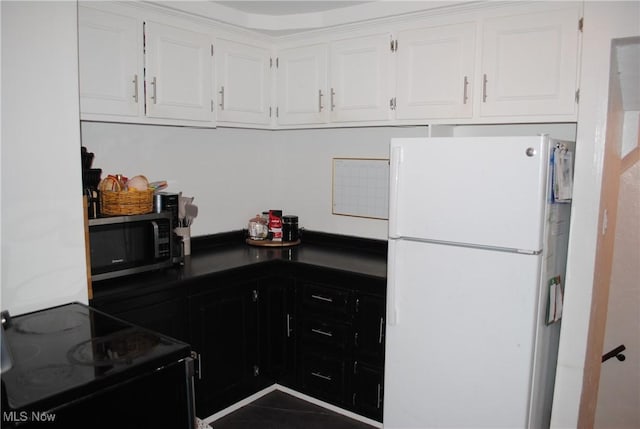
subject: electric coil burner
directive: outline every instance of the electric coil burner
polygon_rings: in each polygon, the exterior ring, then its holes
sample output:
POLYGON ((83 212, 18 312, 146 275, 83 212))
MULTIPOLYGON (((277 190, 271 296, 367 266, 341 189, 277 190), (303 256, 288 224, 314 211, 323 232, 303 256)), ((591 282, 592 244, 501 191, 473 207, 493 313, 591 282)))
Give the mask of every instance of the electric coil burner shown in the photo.
POLYGON ((130 324, 77 302, 8 319, 3 327, 3 347, 8 348, 12 364, 2 361, 2 428, 68 428, 81 427, 106 429, 168 427, 178 429, 194 428, 195 421, 193 391, 193 361, 190 356, 190 345, 130 324))

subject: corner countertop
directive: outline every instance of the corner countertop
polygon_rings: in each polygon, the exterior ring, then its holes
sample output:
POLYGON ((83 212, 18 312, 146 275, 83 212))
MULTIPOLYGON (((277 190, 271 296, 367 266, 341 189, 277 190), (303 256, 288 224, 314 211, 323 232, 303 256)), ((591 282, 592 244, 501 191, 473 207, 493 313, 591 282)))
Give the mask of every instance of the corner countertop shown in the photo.
POLYGON ((93 283, 94 300, 107 300, 125 292, 134 290, 142 294, 179 285, 199 277, 224 273, 275 261, 302 264, 346 272, 386 280, 386 241, 308 231, 303 231, 302 241, 300 245, 288 247, 259 247, 246 244, 244 240, 244 231, 234 231, 212 236, 192 238, 192 255, 185 257, 184 265, 163 270, 96 282, 93 283))

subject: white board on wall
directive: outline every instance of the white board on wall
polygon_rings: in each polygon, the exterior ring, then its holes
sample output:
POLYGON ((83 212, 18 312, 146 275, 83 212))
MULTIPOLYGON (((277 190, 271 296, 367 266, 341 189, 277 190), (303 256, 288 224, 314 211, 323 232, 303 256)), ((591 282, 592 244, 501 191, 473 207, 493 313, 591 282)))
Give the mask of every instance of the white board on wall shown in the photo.
POLYGON ((389 159, 349 158, 333 158, 332 214, 380 219, 388 219, 389 181, 389 159))

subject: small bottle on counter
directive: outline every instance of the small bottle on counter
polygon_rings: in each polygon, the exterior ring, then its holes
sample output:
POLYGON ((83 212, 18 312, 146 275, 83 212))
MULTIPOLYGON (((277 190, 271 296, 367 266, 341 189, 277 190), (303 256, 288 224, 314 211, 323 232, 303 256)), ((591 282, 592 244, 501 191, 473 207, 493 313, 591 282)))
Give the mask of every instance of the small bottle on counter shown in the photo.
POLYGON ((269 224, 268 222, 270 240, 274 241, 282 241, 282 210, 270 210, 269 213, 269 224))
POLYGON ((283 241, 291 242, 299 240, 298 216, 292 215, 284 215, 282 219, 283 241))

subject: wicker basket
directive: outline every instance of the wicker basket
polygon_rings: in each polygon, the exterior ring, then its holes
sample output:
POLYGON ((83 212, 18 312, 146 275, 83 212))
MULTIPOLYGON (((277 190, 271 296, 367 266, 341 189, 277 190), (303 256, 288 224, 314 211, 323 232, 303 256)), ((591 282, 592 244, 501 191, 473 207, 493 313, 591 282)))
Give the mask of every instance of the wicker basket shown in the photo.
POLYGON ((101 210, 101 214, 106 215, 129 215, 144 214, 152 212, 153 208, 153 199, 154 189, 150 189, 143 191, 100 191, 101 210))

